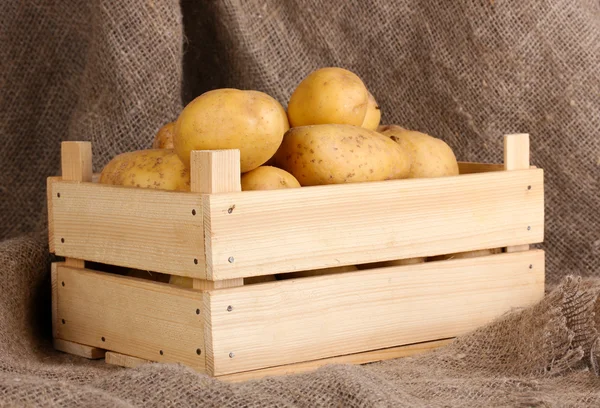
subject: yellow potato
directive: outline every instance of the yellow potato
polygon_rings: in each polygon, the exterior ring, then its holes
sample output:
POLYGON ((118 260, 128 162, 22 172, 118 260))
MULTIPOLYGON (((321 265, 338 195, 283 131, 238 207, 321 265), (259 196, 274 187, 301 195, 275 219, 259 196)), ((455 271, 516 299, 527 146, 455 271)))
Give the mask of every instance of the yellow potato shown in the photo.
POLYGON ((408 178, 426 178, 459 175, 459 170, 457 160, 452 150, 447 143, 440 139, 420 132, 407 130, 397 126, 380 127, 378 129, 381 134, 389 137, 400 145, 411 154, 412 163, 408 178))
POLYGON ((123 153, 114 157, 103 169, 99 179, 99 183, 105 184, 166 190, 190 191, 190 173, 174 151, 169 149, 149 149, 123 153))
POLYGON ((425 257, 416 257, 414 258, 409 258, 389 261, 377 262, 367 264, 359 265, 359 269, 369 269, 396 266, 411 265, 423 263, 426 261, 425 257))
POLYGON ((292 174, 299 182, 303 186, 389 180, 403 178, 408 175, 410 168, 410 156, 402 147, 390 139, 376 132, 357 126, 334 124, 307 126, 292 128, 285 134, 284 139, 274 158, 277 167, 281 168, 292 174))
POLYGON ((363 122, 367 111, 368 99, 368 92, 362 80, 354 73, 345 69, 337 67, 326 67, 314 71, 301 81, 291 95, 288 105, 288 114, 290 125, 294 127, 318 124, 346 124, 360 126, 363 122))
POLYGON ((262 166, 241 175, 241 185, 242 191, 257 190, 268 190, 288 188, 294 188, 301 187, 297 179, 291 174, 284 170, 270 166, 262 166))
POLYGON ((158 131, 154 138, 152 148, 155 149, 174 149, 173 140, 175 122, 170 122, 161 127, 158 131))
POLYGON ((166 283, 169 282, 169 276, 171 275, 166 274, 136 269, 132 269, 128 271, 127 276, 139 278, 154 281, 166 283))
POLYGON ((381 112, 380 107, 373 96, 369 91, 368 94, 368 100, 367 111, 361 127, 366 128, 372 130, 377 130, 380 122, 381 116, 381 112))
POLYGON ((429 258, 430 261, 435 261, 451 259, 462 259, 478 257, 491 255, 498 254, 502 252, 502 248, 495 248, 491 249, 486 249, 471 251, 460 252, 451 254, 436 256, 429 258))
POLYGON ((345 266, 333 267, 313 270, 301 271, 283 274, 280 275, 281 279, 291 279, 307 277, 318 276, 333 274, 348 272, 356 271, 359 269, 353 265, 347 265, 345 266))
POLYGON ((192 288, 193 286, 193 278, 186 277, 174 275, 171 275, 168 283, 178 286, 186 288, 192 288))
MULTIPOLYGON (((193 288, 193 278, 172 275, 170 277, 169 283, 178 286, 186 288, 193 288)), ((244 284, 253 284, 269 282, 276 280, 275 275, 263 275, 265 276, 260 276, 245 278, 243 279, 244 284)))
POLYGON ((174 149, 185 164, 189 166, 190 154, 192 150, 240 149, 241 173, 251 171, 263 164, 275 153, 281 142, 284 134, 289 128, 286 112, 279 102, 263 92, 224 88, 209 91, 197 97, 184 108, 176 121, 174 137, 174 149))

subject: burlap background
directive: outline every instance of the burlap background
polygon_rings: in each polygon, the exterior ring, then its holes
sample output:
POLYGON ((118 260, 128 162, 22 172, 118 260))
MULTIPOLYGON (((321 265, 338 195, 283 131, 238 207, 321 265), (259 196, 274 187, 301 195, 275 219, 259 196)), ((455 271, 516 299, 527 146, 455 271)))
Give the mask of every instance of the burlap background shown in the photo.
POLYGON ((0 3, 0 222, 0 392, 0 405, 176 406, 303 406, 326 405, 357 406, 592 406, 600 403, 600 381, 593 373, 599 356, 597 298, 600 288, 600 134, 600 6, 597 0, 551 0, 434 2, 417 0, 341 1, 204 1, 134 0, 126 1, 8 0, 0 3), (293 378, 267 380, 235 386, 222 384, 181 367, 154 365, 134 370, 120 370, 53 352, 49 346, 48 252, 45 241, 45 177, 59 173, 60 140, 92 140, 96 172, 116 153, 149 146, 158 127, 175 118, 184 103, 206 90, 222 86, 264 90, 285 105, 294 86, 312 69, 328 65, 344 66, 360 75, 381 104, 384 123, 396 123, 441 137, 453 147, 460 160, 501 162, 503 133, 529 132, 532 139, 532 163, 546 169, 546 240, 548 283, 559 287, 537 307, 511 314, 435 353, 421 357, 359 367, 334 366, 293 378), (570 274, 591 278, 585 282, 563 277, 570 274))

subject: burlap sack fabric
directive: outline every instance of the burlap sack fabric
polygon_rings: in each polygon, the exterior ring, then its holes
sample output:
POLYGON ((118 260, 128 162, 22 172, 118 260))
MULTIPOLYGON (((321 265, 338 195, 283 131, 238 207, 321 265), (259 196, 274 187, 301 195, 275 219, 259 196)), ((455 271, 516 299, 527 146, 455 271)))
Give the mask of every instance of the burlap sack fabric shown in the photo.
POLYGON ((451 406, 596 406, 600 405, 598 295, 600 291, 600 6, 597 0, 552 0, 433 2, 416 0, 347 2, 337 1, 204 1, 134 0, 126 1, 8 0, 0 3, 0 227, 0 388, 0 406, 451 406), (149 146, 159 126, 175 118, 185 102, 210 88, 229 87, 263 90, 285 105, 295 85, 314 68, 333 65, 346 67, 360 75, 382 106, 383 123, 395 123, 441 137, 452 146, 460 160, 502 162, 502 134, 531 133, 533 164, 545 168, 547 279, 550 293, 537 307, 513 312, 436 352, 422 356, 362 366, 328 366, 313 373, 232 385, 221 383, 180 366, 154 364, 127 371, 55 352, 50 348, 49 257, 46 241, 45 177, 59 174, 61 140, 92 140, 95 172, 117 153, 149 146))

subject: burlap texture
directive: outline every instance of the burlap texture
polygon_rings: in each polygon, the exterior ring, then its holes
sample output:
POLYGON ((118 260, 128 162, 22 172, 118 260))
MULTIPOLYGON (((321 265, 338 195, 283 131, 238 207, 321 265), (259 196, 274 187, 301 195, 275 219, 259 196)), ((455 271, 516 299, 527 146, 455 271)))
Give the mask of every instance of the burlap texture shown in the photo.
POLYGON ((327 1, 204 1, 134 0, 126 1, 10 0, 0 3, 0 240, 0 396, 0 406, 597 406, 600 402, 598 315, 600 226, 600 6, 596 0, 552 0, 435 2, 414 0, 349 2, 327 1), (50 347, 49 256, 46 244, 45 177, 59 173, 60 140, 92 140, 95 172, 117 153, 150 146, 153 135, 162 124, 174 119, 184 103, 206 90, 222 86, 264 90, 285 105, 294 87, 311 69, 333 65, 347 67, 362 77, 382 107, 383 123, 396 123, 441 137, 452 146, 460 160, 502 162, 502 134, 527 132, 532 136, 532 163, 545 169, 547 279, 554 290, 536 307, 514 312, 444 348, 424 356, 358 367, 330 366, 309 374, 232 385, 224 384, 180 366, 150 365, 132 370, 119 369, 54 352, 50 347))

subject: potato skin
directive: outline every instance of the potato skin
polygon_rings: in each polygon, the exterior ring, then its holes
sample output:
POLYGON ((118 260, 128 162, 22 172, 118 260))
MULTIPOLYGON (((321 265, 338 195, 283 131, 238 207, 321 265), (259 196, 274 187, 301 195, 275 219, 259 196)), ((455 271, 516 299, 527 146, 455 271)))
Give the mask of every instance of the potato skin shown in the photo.
POLYGON ((361 265, 357 266, 362 270, 365 269, 369 269, 386 267, 395 266, 412 265, 426 262, 426 257, 416 257, 414 258, 409 258, 389 261, 377 262, 366 264, 361 265))
POLYGON ((264 165, 241 175, 241 185, 242 191, 259 190, 268 190, 288 188, 296 188, 301 187, 297 179, 291 174, 284 170, 271 166, 264 166, 264 165))
POLYGON ((368 102, 366 114, 361 127, 372 130, 377 130, 380 123, 381 116, 381 112, 380 107, 376 101, 373 95, 368 91, 368 102))
POLYGON ((408 152, 389 138, 373 131, 356 126, 335 124, 315 125, 292 128, 285 134, 281 145, 274 157, 275 165, 291 173, 299 182, 302 186, 306 186, 387 180, 403 178, 407 176, 410 170, 410 158, 408 152))
POLYGON ((502 248, 494 248, 490 249, 486 249, 471 251, 460 252, 456 253, 436 256, 429 258, 429 261, 435 261, 453 259, 463 259, 479 257, 491 255, 498 254, 502 252, 502 248))
POLYGON ((368 97, 368 91, 362 80, 351 71, 337 67, 324 67, 312 72, 300 82, 291 95, 288 105, 288 116, 291 127, 296 127, 317 124, 346 124, 360 126, 363 122, 367 111, 368 97))
POLYGON ((169 122, 160 128, 156 134, 153 141, 152 148, 155 149, 174 149, 173 138, 174 134, 175 122, 169 122))
POLYGON ((318 276, 334 274, 348 272, 356 271, 359 269, 353 265, 346 265, 337 267, 325 268, 313 270, 301 271, 288 273, 279 275, 281 279, 292 279, 306 277, 318 276))
POLYGON ((409 173, 408 178, 428 178, 459 175, 459 171, 458 164, 454 153, 447 143, 440 139, 421 132, 407 130, 399 126, 378 127, 379 132, 384 135, 389 137, 410 152, 412 159, 412 165, 409 173))
POLYGON ((241 172, 247 172, 256 168, 265 163, 276 151, 280 144, 284 134, 289 128, 286 112, 279 102, 265 93, 257 91, 249 91, 230 88, 223 88, 206 92, 192 100, 181 112, 176 122, 174 137, 174 149, 185 164, 189 166, 191 150, 240 149, 241 172))
POLYGON ((103 169, 99 179, 99 183, 113 185, 181 191, 190 191, 190 173, 174 151, 169 149, 149 149, 123 153, 114 157, 103 169))

